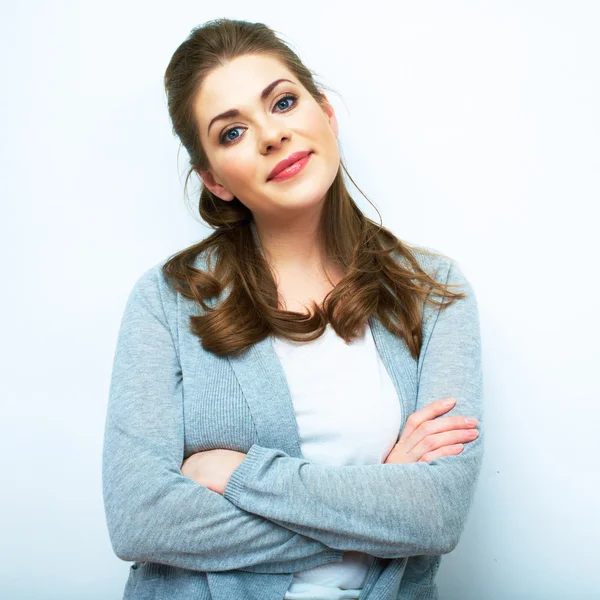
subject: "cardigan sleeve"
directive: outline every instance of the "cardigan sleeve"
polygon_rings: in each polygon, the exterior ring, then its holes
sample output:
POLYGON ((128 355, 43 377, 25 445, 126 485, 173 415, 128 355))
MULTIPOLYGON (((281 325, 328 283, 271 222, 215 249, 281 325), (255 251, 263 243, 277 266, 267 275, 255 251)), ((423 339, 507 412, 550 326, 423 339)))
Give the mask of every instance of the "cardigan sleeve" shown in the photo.
POLYGON ((290 456, 279 450, 253 444, 244 460, 233 473, 224 491, 224 496, 240 508, 269 519, 291 530, 318 540, 334 549, 362 551, 381 558, 396 558, 415 555, 430 555, 448 553, 454 549, 464 528, 478 478, 483 455, 483 392, 479 318, 475 293, 455 260, 446 257, 447 264, 438 269, 442 281, 460 285, 452 290, 467 292, 467 296, 442 309, 428 304, 424 310, 422 347, 417 365, 418 387, 416 408, 420 409, 436 400, 450 396, 456 399, 455 406, 442 416, 458 415, 478 418, 479 438, 465 444, 461 454, 439 458, 428 463, 333 466, 312 463, 305 459, 290 456))
POLYGON ((341 561, 344 553, 330 549, 323 543, 239 508, 223 497, 182 474, 183 447, 182 372, 175 343, 176 335, 165 315, 159 274, 154 266, 140 277, 129 294, 119 331, 111 378, 102 455, 102 482, 104 506, 110 540, 115 554, 123 560, 155 562, 198 571, 244 570, 259 573, 289 573, 327 563, 341 561))

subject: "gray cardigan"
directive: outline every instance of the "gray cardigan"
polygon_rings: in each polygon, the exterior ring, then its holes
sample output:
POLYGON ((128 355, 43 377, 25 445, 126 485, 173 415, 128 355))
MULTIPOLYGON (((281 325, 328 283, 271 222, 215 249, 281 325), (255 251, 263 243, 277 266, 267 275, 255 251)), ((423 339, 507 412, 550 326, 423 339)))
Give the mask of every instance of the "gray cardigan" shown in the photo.
MULTIPOLYGON (((424 309, 423 344, 418 360, 413 359, 404 341, 388 331, 375 316, 369 320, 376 347, 393 381, 402 407, 402 431, 408 415, 439 398, 456 397, 455 407, 445 415, 466 415, 479 419, 479 438, 466 444, 461 454, 424 463, 333 466, 312 463, 302 457, 292 401, 270 336, 255 345, 242 357, 219 357, 202 349, 199 339, 188 330, 189 315, 201 313, 202 307, 172 290, 160 270, 166 259, 142 273, 130 292, 120 326, 111 379, 104 437, 102 479, 105 511, 112 548, 122 560, 133 561, 125 589, 125 600, 146 598, 240 600, 282 600, 295 572, 342 560, 344 550, 362 551, 377 557, 367 574, 361 600, 437 600, 435 578, 442 554, 451 552, 459 541, 473 499, 483 455, 483 390, 479 319, 475 293, 454 259, 423 254, 424 246, 414 246, 420 264, 439 281, 458 284, 469 296, 442 311, 428 305, 424 309), (180 466, 190 454, 219 447, 248 453, 231 477, 222 496, 181 474, 180 466)), ((194 263, 199 270, 207 266, 202 255, 194 263)))

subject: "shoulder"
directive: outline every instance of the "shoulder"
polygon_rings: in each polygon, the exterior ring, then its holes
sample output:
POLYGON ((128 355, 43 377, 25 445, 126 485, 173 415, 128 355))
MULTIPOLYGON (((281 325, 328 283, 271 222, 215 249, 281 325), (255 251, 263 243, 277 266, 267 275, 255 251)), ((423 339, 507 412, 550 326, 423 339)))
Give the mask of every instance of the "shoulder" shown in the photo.
MULTIPOLYGON (((422 270, 423 270, 437 281, 445 281, 449 274, 451 268, 458 265, 455 259, 439 249, 423 245, 413 244, 403 241, 404 246, 409 250, 416 260, 422 270)), ((400 262, 407 263, 406 258, 400 257, 400 262)))
POLYGON ((411 252, 419 264, 420 267, 438 283, 451 286, 452 291, 466 293, 469 298, 468 302, 477 302, 475 292, 461 265, 457 259, 436 248, 403 242, 411 252))
MULTIPOLYGON (((176 290, 171 279, 165 274, 164 269, 165 265, 180 252, 178 252, 164 257, 159 261, 146 268, 135 278, 130 293, 130 297, 134 298, 145 299, 161 306, 165 313, 176 310, 178 303, 189 301, 181 293, 176 290)), ((207 252, 203 251, 196 256, 190 264, 193 268, 204 271, 209 270, 209 262, 207 256, 207 252)))
POLYGON ((135 279, 133 284, 132 293, 147 295, 154 295, 164 293, 168 287, 168 281, 163 272, 163 267, 166 263, 168 259, 167 257, 159 262, 152 265, 143 270, 135 279))

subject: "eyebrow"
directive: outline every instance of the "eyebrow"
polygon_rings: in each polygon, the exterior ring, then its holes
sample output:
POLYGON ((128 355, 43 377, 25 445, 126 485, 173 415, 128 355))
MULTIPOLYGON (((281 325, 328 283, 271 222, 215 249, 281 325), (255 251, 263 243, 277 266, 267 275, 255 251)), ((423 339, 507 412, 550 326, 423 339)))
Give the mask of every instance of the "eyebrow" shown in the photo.
MULTIPOLYGON (((210 129, 213 123, 219 120, 224 119, 235 117, 240 115, 240 111, 234 108, 226 111, 214 117, 209 123, 207 131, 207 136, 210 132, 210 129)), ((295 83, 288 79, 281 78, 274 81, 264 88, 260 95, 261 101, 263 101, 270 95, 273 90, 279 83, 284 82, 295 83)))

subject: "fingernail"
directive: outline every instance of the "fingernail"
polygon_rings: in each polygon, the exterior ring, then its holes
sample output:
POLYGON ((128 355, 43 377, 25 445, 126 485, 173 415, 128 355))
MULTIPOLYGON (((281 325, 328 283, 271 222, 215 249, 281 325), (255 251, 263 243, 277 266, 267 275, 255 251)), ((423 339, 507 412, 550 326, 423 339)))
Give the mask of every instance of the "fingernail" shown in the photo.
POLYGON ((448 398, 444 400, 443 403, 444 406, 449 406, 455 403, 455 399, 453 398, 448 398))

